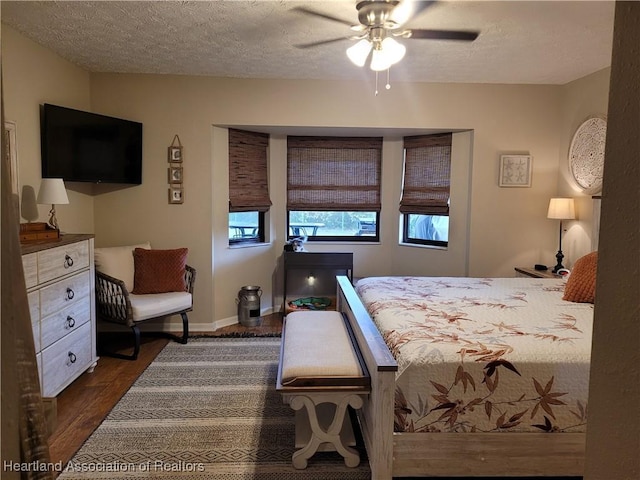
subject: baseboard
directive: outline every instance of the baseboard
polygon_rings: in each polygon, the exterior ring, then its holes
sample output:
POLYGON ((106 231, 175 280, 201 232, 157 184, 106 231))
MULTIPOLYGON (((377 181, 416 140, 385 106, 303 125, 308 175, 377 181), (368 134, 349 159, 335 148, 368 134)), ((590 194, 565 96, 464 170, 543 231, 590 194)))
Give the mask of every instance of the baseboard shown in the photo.
MULTIPOLYGON (((221 328, 238 324, 239 322, 237 315, 236 316, 230 317, 223 319, 214 321, 213 326, 214 330, 221 328)), ((272 307, 261 310, 261 316, 269 315, 275 312, 272 307)), ((194 328, 190 330, 196 331, 201 331, 194 328)))
MULTIPOLYGON (((182 332, 182 319, 178 316, 174 316, 167 320, 152 321, 141 323, 139 326, 141 332, 182 332)), ((218 329, 229 326, 239 324, 238 315, 214 321, 210 323, 196 322, 189 321, 189 331, 203 333, 213 332, 218 329)), ((105 322, 99 322, 99 331, 108 332, 121 332, 124 327, 105 322)), ((260 311, 262 316, 269 315, 274 313, 273 307, 269 307, 260 311)))

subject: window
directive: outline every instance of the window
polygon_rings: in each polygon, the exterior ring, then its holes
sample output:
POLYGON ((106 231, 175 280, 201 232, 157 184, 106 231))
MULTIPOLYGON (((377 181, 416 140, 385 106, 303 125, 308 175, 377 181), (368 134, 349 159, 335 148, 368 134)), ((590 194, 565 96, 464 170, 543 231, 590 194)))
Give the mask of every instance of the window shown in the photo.
POLYGON ((307 236, 320 240, 341 240, 364 236, 374 240, 378 235, 378 212, 342 211, 289 211, 289 237, 307 236))
POLYGON ((451 157, 451 147, 452 133, 444 134, 404 137, 404 147, 405 153, 402 198, 400 204, 400 211, 403 216, 402 242, 407 243, 441 246, 447 246, 449 235, 449 212, 451 157))
POLYGON ((449 216, 439 215, 431 215, 405 214, 403 225, 404 226, 403 237, 404 242, 430 245, 447 246, 448 242, 449 220, 449 216))
POLYGON ((379 241, 379 229, 382 141, 380 137, 291 137, 287 138, 287 226, 289 239, 305 234, 309 240, 362 241, 379 241))
POLYGON ((269 209, 271 205, 268 188, 267 151, 269 138, 267 134, 229 129, 229 245, 265 242, 265 214, 269 209))

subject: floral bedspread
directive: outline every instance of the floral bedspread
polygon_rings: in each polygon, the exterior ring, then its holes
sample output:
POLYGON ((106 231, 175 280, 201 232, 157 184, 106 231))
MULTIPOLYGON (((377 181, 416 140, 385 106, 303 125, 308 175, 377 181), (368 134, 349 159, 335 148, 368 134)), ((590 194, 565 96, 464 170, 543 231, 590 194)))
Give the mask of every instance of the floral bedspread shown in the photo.
POLYGON ((562 301, 564 280, 523 278, 401 277, 372 277, 358 281, 356 289, 398 363, 395 402, 395 431, 404 432, 586 432, 586 425, 593 305, 562 301))

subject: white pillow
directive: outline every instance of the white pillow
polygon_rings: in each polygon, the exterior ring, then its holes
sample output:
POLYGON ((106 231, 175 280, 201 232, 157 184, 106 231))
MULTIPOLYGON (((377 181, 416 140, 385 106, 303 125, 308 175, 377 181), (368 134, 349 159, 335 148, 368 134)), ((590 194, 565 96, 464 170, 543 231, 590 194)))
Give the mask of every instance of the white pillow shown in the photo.
POLYGON ((94 248, 95 269, 105 274, 121 280, 125 283, 126 288, 130 293, 133 289, 134 283, 134 264, 133 249, 138 248, 151 249, 150 242, 128 246, 94 248))

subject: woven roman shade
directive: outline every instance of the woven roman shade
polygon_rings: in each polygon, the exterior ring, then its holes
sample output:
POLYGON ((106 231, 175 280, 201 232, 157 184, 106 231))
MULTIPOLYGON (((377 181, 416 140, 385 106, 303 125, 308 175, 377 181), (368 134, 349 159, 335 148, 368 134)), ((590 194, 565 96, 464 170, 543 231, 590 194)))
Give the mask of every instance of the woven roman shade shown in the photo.
POLYGON ((451 158, 451 149, 452 133, 404 137, 405 161, 402 197, 400 203, 400 212, 404 213, 434 215, 449 215, 449 209, 451 158))
POLYGON ((269 141, 269 134, 245 131, 229 128, 229 212, 256 211, 265 212, 269 210, 271 204, 268 187, 267 150, 269 141))
POLYGON ((287 140, 287 171, 288 177, 287 210, 324 211, 372 211, 379 212, 381 208, 381 173, 382 137, 303 137, 289 136, 287 140))

